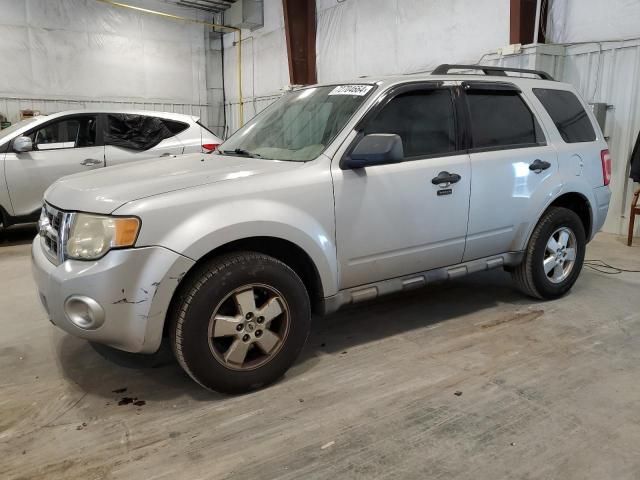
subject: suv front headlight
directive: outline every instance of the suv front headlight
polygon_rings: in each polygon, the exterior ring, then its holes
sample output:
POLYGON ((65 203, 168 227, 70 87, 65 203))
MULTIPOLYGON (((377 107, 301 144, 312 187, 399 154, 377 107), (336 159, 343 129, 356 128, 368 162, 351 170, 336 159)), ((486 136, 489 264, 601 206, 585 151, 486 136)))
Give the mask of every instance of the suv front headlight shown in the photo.
POLYGON ((81 260, 93 260, 101 257, 113 248, 130 247, 134 245, 140 228, 140 220, 136 217, 116 217, 78 213, 73 216, 66 243, 66 257, 81 260))

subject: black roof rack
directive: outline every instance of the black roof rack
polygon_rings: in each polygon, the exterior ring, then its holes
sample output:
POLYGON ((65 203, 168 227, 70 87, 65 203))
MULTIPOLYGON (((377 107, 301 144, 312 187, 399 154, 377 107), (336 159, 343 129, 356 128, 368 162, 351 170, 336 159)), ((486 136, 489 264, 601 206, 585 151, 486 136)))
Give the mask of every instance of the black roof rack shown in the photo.
POLYGON ((505 72, 525 73, 539 76, 542 80, 554 80, 553 77, 546 72, 537 70, 503 67, 484 65, 471 65, 449 64, 442 64, 430 73, 433 75, 448 75, 450 70, 458 69, 477 70, 481 70, 485 75, 500 76, 507 76, 505 72))

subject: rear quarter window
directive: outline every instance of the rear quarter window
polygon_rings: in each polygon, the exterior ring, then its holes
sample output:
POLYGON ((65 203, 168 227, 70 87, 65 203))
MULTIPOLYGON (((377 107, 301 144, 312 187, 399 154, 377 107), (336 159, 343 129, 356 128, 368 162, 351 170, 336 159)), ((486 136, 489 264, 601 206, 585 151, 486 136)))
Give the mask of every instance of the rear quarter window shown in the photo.
POLYGON ((187 129, 189 126, 188 124, 183 122, 167 119, 161 119, 167 128, 173 135, 177 135, 187 129))
POLYGON ((569 143, 590 142, 596 140, 596 135, 590 120, 586 112, 581 103, 574 93, 565 90, 545 89, 534 88, 533 92, 551 117, 558 131, 565 142, 569 143))

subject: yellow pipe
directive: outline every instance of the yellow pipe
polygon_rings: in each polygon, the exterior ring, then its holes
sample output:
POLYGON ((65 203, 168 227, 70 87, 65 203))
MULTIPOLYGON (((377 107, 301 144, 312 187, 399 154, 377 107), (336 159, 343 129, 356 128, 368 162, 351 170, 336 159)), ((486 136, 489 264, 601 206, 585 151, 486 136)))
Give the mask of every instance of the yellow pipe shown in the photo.
POLYGON ((239 107, 239 121, 241 127, 244 123, 243 94, 242 89, 242 54, 241 50, 242 40, 242 32, 239 28, 216 24, 162 12, 148 9, 110 0, 96 0, 98 1, 113 6, 130 9, 148 14, 152 14, 176 20, 180 20, 189 23, 194 23, 237 33, 238 37, 237 45, 238 81, 239 107))

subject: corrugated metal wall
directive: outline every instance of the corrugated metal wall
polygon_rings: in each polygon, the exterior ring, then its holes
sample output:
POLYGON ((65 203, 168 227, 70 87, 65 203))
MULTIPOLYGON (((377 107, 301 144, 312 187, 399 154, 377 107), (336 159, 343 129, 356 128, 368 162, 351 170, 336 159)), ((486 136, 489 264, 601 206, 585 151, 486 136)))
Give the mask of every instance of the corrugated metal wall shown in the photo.
MULTIPOLYGON (((268 95, 251 98, 246 98, 243 103, 244 109, 244 122, 246 123, 280 97, 282 94, 278 94, 268 95)), ((239 119, 238 102, 227 102, 225 105, 226 111, 228 130, 226 133, 227 138, 239 128, 239 119)))
POLYGON ((84 100, 64 99, 28 98, 0 97, 0 112, 7 117, 10 122, 15 123, 20 119, 20 110, 32 109, 40 111, 43 115, 68 110, 84 109, 147 110, 181 113, 200 117, 206 126, 209 118, 208 111, 209 105, 200 105, 180 103, 167 103, 153 102, 84 100))
MULTIPOLYGON (((633 188, 632 182, 628 179, 629 169, 629 158, 640 127, 640 39, 633 40, 583 43, 579 44, 525 46, 520 54, 505 56, 495 54, 489 55, 483 59, 483 63, 525 68, 537 68, 551 73, 557 80, 572 83, 588 103, 603 102, 609 105, 604 133, 608 141, 613 160, 613 168, 611 186, 613 194, 604 231, 621 234, 626 233, 628 226, 628 217, 633 188)), ((635 233, 640 234, 640 225, 635 233)))

